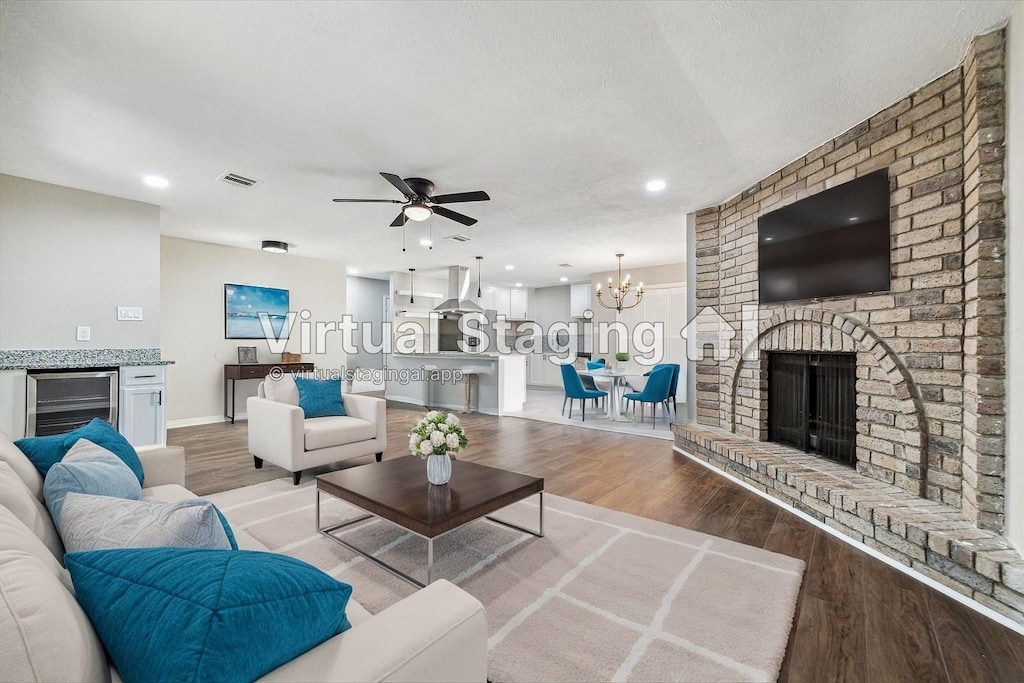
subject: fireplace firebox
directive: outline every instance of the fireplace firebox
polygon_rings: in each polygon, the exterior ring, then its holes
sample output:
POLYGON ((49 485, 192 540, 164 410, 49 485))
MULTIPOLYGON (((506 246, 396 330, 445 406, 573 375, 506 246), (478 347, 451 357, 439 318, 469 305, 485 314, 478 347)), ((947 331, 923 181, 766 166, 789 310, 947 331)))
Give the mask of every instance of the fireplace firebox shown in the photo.
POLYGON ((807 353, 775 352, 768 354, 768 437, 770 441, 795 447, 852 467, 856 461, 856 355, 851 353, 807 353))

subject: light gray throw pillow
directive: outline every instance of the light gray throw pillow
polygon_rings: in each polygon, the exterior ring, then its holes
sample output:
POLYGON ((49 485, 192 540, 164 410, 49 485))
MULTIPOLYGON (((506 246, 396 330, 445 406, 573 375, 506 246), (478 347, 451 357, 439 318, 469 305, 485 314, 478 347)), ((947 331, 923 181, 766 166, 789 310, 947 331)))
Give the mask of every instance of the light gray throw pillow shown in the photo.
POLYGON ((188 500, 175 503, 131 500, 111 497, 69 493, 64 502, 61 520, 61 534, 67 552, 125 548, 154 547, 187 547, 231 550, 232 546, 213 503, 200 499, 188 500))

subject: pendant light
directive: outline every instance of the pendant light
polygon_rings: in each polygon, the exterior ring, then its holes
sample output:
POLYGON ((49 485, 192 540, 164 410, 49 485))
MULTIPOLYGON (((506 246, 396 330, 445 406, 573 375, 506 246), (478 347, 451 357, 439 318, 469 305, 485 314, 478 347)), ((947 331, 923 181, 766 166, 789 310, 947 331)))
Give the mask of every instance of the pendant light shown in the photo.
POLYGON ((410 304, 415 303, 414 294, 414 280, 415 268, 409 268, 410 276, 410 304))
POLYGON ((481 256, 475 256, 478 264, 478 286, 477 297, 478 299, 482 298, 482 289, 481 268, 483 257, 481 256))

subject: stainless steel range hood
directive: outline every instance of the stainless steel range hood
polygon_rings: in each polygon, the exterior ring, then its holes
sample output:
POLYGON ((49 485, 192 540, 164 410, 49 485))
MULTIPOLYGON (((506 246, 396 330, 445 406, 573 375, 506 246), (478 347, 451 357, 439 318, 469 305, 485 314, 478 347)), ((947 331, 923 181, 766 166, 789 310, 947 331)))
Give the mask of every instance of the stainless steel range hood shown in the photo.
POLYGON ((469 298, 471 280, 469 268, 464 266, 453 266, 449 268, 448 287, 448 298, 432 310, 441 313, 482 313, 483 309, 469 298))

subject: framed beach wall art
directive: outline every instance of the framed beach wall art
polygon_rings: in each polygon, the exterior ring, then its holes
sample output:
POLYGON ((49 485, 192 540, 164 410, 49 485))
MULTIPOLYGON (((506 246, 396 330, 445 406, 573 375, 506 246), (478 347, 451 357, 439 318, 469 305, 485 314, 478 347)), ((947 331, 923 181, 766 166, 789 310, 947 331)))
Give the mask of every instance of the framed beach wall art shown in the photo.
POLYGON ((224 284, 225 316, 225 339, 265 339, 266 335, 261 320, 261 315, 265 313, 275 337, 280 338, 287 319, 289 308, 289 290, 238 284, 224 284))

